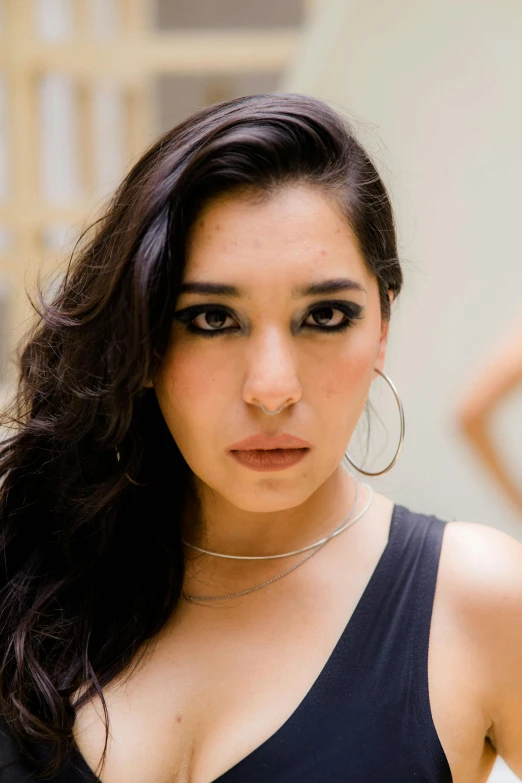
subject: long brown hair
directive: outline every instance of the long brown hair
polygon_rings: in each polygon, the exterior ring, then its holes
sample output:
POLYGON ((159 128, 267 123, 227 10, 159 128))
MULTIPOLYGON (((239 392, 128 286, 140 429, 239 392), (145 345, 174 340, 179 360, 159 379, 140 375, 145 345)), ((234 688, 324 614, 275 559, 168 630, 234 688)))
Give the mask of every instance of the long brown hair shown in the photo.
POLYGON ((127 667, 162 628, 179 602, 184 571, 179 529, 181 510, 191 486, 190 472, 162 418, 153 389, 147 387, 164 355, 182 274, 187 233, 203 204, 217 195, 242 187, 266 191, 291 182, 307 182, 334 193, 354 232, 367 267, 378 282, 383 319, 390 318, 388 291, 398 294, 402 283, 391 204, 380 176, 345 121, 322 101, 292 93, 247 96, 203 109, 162 137, 143 155, 123 181, 88 241, 74 256, 54 301, 41 304, 39 320, 20 355, 20 381, 11 419, 17 425, 0 450, 0 711, 16 743, 36 762, 32 746, 48 747, 50 754, 36 769, 45 776, 55 775, 70 757, 74 746, 72 732, 76 711, 97 693, 103 701, 102 689, 127 667), (74 704, 72 696, 81 687, 82 695, 74 704))

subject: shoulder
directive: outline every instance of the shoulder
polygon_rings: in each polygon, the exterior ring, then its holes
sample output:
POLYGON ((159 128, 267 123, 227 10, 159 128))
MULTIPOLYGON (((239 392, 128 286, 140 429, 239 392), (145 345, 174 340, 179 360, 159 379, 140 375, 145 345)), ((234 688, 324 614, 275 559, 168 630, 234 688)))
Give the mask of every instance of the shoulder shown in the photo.
POLYGON ((512 537, 490 526, 468 522, 448 522, 445 529, 441 555, 439 577, 440 593, 450 621, 448 627, 458 629, 458 638, 471 649, 480 677, 477 688, 483 696, 484 710, 488 715, 491 728, 488 736, 497 750, 520 775, 522 768, 522 746, 519 741, 522 731, 522 544, 512 537))
POLYGON ((428 529, 434 521, 443 528, 437 583, 437 593, 441 601, 458 613, 461 622, 467 621, 476 623, 478 628, 485 629, 487 622, 502 622, 502 617, 507 618, 509 611, 522 620, 522 544, 511 536, 492 526, 465 521, 445 521, 435 515, 413 512, 408 508, 398 506, 398 510, 411 522, 412 528, 417 528, 420 522, 423 529, 428 529))
POLYGON ((515 611, 519 616, 522 609, 522 544, 507 534, 493 527, 476 523, 459 521, 446 523, 441 556, 441 565, 444 570, 444 575, 457 605, 472 611, 477 610, 484 621, 490 613, 515 611))
POLYGON ((507 655, 506 641, 519 645, 519 652, 522 656, 522 544, 502 531, 489 526, 468 522, 448 522, 445 529, 441 553, 439 578, 440 588, 461 626, 484 644, 486 649, 497 646, 497 654, 507 655))

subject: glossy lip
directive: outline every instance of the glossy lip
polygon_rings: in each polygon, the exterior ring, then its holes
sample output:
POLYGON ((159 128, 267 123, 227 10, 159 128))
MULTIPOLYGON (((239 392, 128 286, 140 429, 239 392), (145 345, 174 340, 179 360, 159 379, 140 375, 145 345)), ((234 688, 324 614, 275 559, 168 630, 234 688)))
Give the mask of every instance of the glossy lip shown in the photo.
POLYGON ((298 437, 285 433, 277 436, 270 436, 263 434, 251 436, 230 446, 228 451, 270 450, 279 449, 308 449, 312 448, 312 444, 298 437))

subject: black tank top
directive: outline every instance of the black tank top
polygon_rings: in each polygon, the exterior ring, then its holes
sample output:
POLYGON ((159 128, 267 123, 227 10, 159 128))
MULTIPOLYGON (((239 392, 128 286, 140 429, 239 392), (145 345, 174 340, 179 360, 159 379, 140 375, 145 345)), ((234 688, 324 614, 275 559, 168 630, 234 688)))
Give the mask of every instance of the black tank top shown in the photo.
MULTIPOLYGON (((428 646, 433 603, 442 539, 445 523, 435 517, 411 512, 403 506, 395 505, 387 545, 350 619, 332 653, 310 690, 286 722, 254 751, 217 779, 214 783, 384 783, 452 783, 451 772, 432 720, 428 688, 428 646)), ((0 760, 8 764, 0 774, 0 783, 28 783, 37 779, 27 776, 27 768, 5 730, 0 735, 0 760)), ((78 752, 72 761, 54 783, 83 783, 96 780, 78 752)))

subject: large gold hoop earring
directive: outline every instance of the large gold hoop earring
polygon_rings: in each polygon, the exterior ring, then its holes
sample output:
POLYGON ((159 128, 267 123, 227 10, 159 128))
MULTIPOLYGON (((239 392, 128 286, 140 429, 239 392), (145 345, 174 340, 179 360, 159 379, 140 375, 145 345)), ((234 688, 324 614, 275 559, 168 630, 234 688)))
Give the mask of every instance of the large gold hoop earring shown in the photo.
POLYGON ((346 451, 344 456, 348 463, 359 472, 367 476, 378 476, 387 472, 393 467, 397 460, 401 451, 404 442, 405 428, 405 419, 403 407, 397 389, 389 377, 383 372, 376 368, 374 368, 377 373, 384 378, 392 390, 399 409, 400 421, 400 434, 399 443, 395 454, 389 465, 383 470, 376 472, 369 472, 360 468, 353 462, 348 453, 348 451, 346 451))

